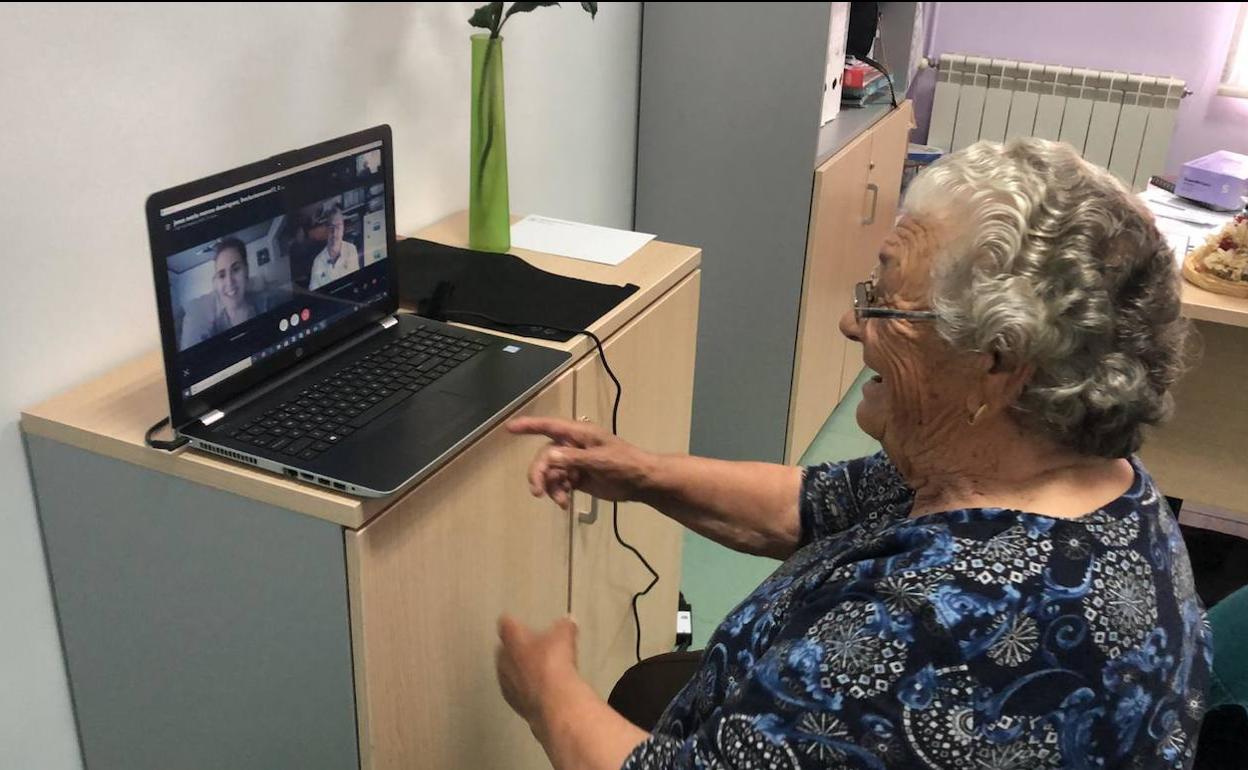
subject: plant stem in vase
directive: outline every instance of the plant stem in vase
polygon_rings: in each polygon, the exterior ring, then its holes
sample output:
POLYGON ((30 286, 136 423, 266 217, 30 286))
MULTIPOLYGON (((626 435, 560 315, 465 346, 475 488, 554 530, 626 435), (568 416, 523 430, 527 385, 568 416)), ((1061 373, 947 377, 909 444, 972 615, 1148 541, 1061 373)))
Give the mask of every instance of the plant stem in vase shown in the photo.
POLYGON ((510 247, 510 219, 505 127, 502 38, 479 34, 472 36, 472 91, 470 161, 469 246, 474 249, 493 252, 506 252, 510 247))

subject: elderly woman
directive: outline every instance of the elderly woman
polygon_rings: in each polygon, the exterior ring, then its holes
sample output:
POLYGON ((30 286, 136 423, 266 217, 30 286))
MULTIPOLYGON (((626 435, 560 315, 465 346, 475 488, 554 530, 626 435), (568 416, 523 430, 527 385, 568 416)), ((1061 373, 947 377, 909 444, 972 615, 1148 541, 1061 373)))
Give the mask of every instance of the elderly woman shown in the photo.
POLYGON ((839 325, 877 375, 865 384, 857 421, 884 449, 875 456, 803 469, 650 454, 591 426, 519 419, 511 429, 552 438, 531 466, 531 491, 565 502, 572 487, 602 498, 645 502, 705 536, 737 550, 786 559, 783 565, 728 616, 712 637, 695 674, 648 735, 597 699, 575 670, 575 627, 566 620, 539 634, 506 617, 500 621, 499 675, 505 697, 534 730, 556 768, 958 768, 1183 768, 1191 766, 1212 653, 1189 563, 1174 517, 1138 458, 1144 428, 1167 417, 1186 337, 1173 256, 1147 214, 1118 182, 1062 144, 1020 139, 1004 146, 983 142, 954 154, 916 178, 871 279, 857 286, 854 310, 839 325))

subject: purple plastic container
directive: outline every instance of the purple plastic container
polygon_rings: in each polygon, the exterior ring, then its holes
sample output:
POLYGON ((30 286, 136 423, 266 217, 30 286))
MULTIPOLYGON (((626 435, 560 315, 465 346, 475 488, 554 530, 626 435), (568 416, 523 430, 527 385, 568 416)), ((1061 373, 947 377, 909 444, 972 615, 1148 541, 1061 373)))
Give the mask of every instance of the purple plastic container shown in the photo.
POLYGON ((1174 191, 1176 195, 1197 201, 1222 210, 1236 211, 1244 207, 1244 198, 1248 196, 1248 156, 1227 151, 1218 151, 1184 164, 1174 191))

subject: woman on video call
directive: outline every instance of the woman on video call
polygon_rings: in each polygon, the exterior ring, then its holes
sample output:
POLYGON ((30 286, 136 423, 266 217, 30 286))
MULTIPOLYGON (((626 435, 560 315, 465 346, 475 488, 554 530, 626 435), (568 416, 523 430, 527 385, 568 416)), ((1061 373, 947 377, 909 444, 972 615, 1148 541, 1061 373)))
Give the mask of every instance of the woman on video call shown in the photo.
POLYGON ((249 269, 245 244, 237 238, 230 237, 218 242, 215 247, 212 293, 200 297, 188 304, 182 332, 181 348, 186 349, 250 319, 269 309, 268 293, 249 291, 249 269))

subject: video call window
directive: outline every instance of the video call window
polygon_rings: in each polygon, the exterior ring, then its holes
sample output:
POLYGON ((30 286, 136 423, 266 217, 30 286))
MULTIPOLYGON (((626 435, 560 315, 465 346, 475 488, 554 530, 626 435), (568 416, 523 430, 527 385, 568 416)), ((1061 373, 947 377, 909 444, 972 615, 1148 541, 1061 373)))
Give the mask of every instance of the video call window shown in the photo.
POLYGON ((298 209, 290 216, 280 216, 173 255, 167 261, 179 351, 187 349, 288 303, 296 294, 318 291, 387 256, 384 196, 380 185, 361 187, 298 209))
POLYGON ((258 183, 254 190, 232 191, 228 197, 204 200, 202 210, 173 212, 165 230, 186 226, 216 237, 166 257, 171 307, 180 368, 190 392, 255 357, 261 358, 358 310, 388 290, 377 286, 381 274, 368 270, 362 283, 351 276, 387 258, 386 191, 381 176, 382 150, 370 149, 297 171, 288 181, 258 183), (221 211, 231 212, 231 228, 245 223, 247 210, 253 209, 259 221, 232 231, 212 228, 221 211), (281 199, 266 196, 285 192, 281 199))
POLYGON ((167 261, 178 350, 184 350, 214 337, 288 302, 293 293, 289 262, 277 245, 277 235, 285 217, 277 217, 171 256, 167 261))

